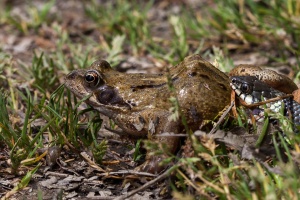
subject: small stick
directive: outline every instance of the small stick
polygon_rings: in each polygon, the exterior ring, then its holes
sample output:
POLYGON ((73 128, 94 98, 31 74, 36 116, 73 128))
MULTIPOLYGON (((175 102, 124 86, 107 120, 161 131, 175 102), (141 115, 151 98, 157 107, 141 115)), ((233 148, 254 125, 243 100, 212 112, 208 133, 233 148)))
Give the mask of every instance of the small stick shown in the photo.
POLYGON ((226 110, 221 116, 218 121, 211 130, 209 134, 213 134, 216 130, 218 126, 222 123, 224 119, 228 114, 233 107, 234 105, 234 101, 232 101, 230 105, 226 110))
POLYGON ((115 175, 119 175, 117 174, 123 175, 132 174, 136 175, 145 176, 157 177, 158 176, 151 173, 144 172, 140 172, 132 170, 119 170, 121 171, 112 172, 102 173, 98 175, 100 176, 115 175))
POLYGON ((263 101, 256 103, 251 104, 247 104, 244 100, 240 99, 240 101, 243 106, 251 108, 251 107, 255 107, 266 104, 267 103, 273 102, 287 98, 292 97, 294 96, 291 94, 287 94, 283 96, 280 96, 273 98, 263 101))
POLYGON ((170 170, 169 168, 168 170, 167 170, 156 178, 152 180, 140 187, 124 195, 120 196, 114 199, 117 200, 125 200, 125 199, 130 197, 139 192, 144 190, 157 182, 169 176, 170 170))

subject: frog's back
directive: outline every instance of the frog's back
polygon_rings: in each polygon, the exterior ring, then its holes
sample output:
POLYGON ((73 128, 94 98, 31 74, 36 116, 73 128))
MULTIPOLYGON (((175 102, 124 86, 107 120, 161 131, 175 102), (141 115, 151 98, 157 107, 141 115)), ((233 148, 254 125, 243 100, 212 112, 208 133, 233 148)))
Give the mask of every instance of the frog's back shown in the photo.
POLYGON ((224 109, 224 107, 228 105, 230 101, 230 94, 231 90, 230 88, 228 76, 224 73, 219 70, 211 64, 203 59, 198 55, 195 55, 188 57, 180 64, 176 66, 177 70, 181 68, 186 68, 184 73, 180 75, 181 77, 181 81, 173 81, 176 88, 177 94, 178 99, 183 112, 187 118, 189 124, 201 123, 204 120, 210 120, 214 119, 217 114, 224 109))

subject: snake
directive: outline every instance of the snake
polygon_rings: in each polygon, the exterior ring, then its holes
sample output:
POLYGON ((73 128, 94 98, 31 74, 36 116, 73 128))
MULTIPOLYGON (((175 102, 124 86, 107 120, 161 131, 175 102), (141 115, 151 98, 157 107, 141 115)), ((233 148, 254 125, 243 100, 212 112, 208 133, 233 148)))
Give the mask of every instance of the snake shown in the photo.
POLYGON ((232 89, 239 98, 244 101, 245 104, 250 106, 253 105, 258 104, 262 102, 268 102, 253 109, 253 114, 256 120, 262 121, 264 117, 264 113, 265 109, 269 109, 272 113, 277 113, 283 110, 283 115, 289 118, 293 122, 294 126, 294 132, 298 133, 300 131, 296 128, 300 126, 300 104, 294 100, 292 96, 285 93, 274 88, 262 81, 256 76, 230 76, 231 83, 230 84, 232 89), (277 99, 273 101, 268 101, 273 99, 277 99))

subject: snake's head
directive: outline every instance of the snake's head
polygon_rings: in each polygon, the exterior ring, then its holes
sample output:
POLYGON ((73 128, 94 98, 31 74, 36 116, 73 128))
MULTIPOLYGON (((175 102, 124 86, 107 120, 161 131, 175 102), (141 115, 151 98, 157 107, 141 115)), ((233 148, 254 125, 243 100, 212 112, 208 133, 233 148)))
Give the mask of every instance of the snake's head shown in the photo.
POLYGON ((284 93, 281 92, 276 90, 265 83, 259 80, 258 79, 257 77, 253 76, 233 76, 229 78, 231 79, 231 81, 230 86, 231 84, 231 87, 235 92, 237 96, 246 102, 246 104, 250 105, 254 103, 257 103, 262 101, 280 96, 284 93))
POLYGON ((230 77, 231 81, 230 85, 238 97, 245 101, 248 105, 255 103, 255 99, 253 97, 252 92, 253 94, 254 83, 258 80, 256 77, 252 76, 234 76, 230 77))

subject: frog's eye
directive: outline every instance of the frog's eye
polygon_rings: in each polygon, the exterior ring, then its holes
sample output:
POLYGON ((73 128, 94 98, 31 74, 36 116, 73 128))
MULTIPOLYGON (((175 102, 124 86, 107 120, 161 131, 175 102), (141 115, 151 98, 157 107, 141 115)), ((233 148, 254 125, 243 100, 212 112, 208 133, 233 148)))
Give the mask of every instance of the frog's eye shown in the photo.
POLYGON ((251 91, 252 89, 250 85, 246 83, 244 83, 240 86, 242 87, 240 88, 243 93, 245 93, 249 94, 253 91, 251 91))
POLYGON ((98 86, 98 85, 102 80, 100 75, 97 71, 93 70, 89 70, 91 71, 87 71, 84 78, 85 78, 85 81, 89 86, 94 87, 98 86))

